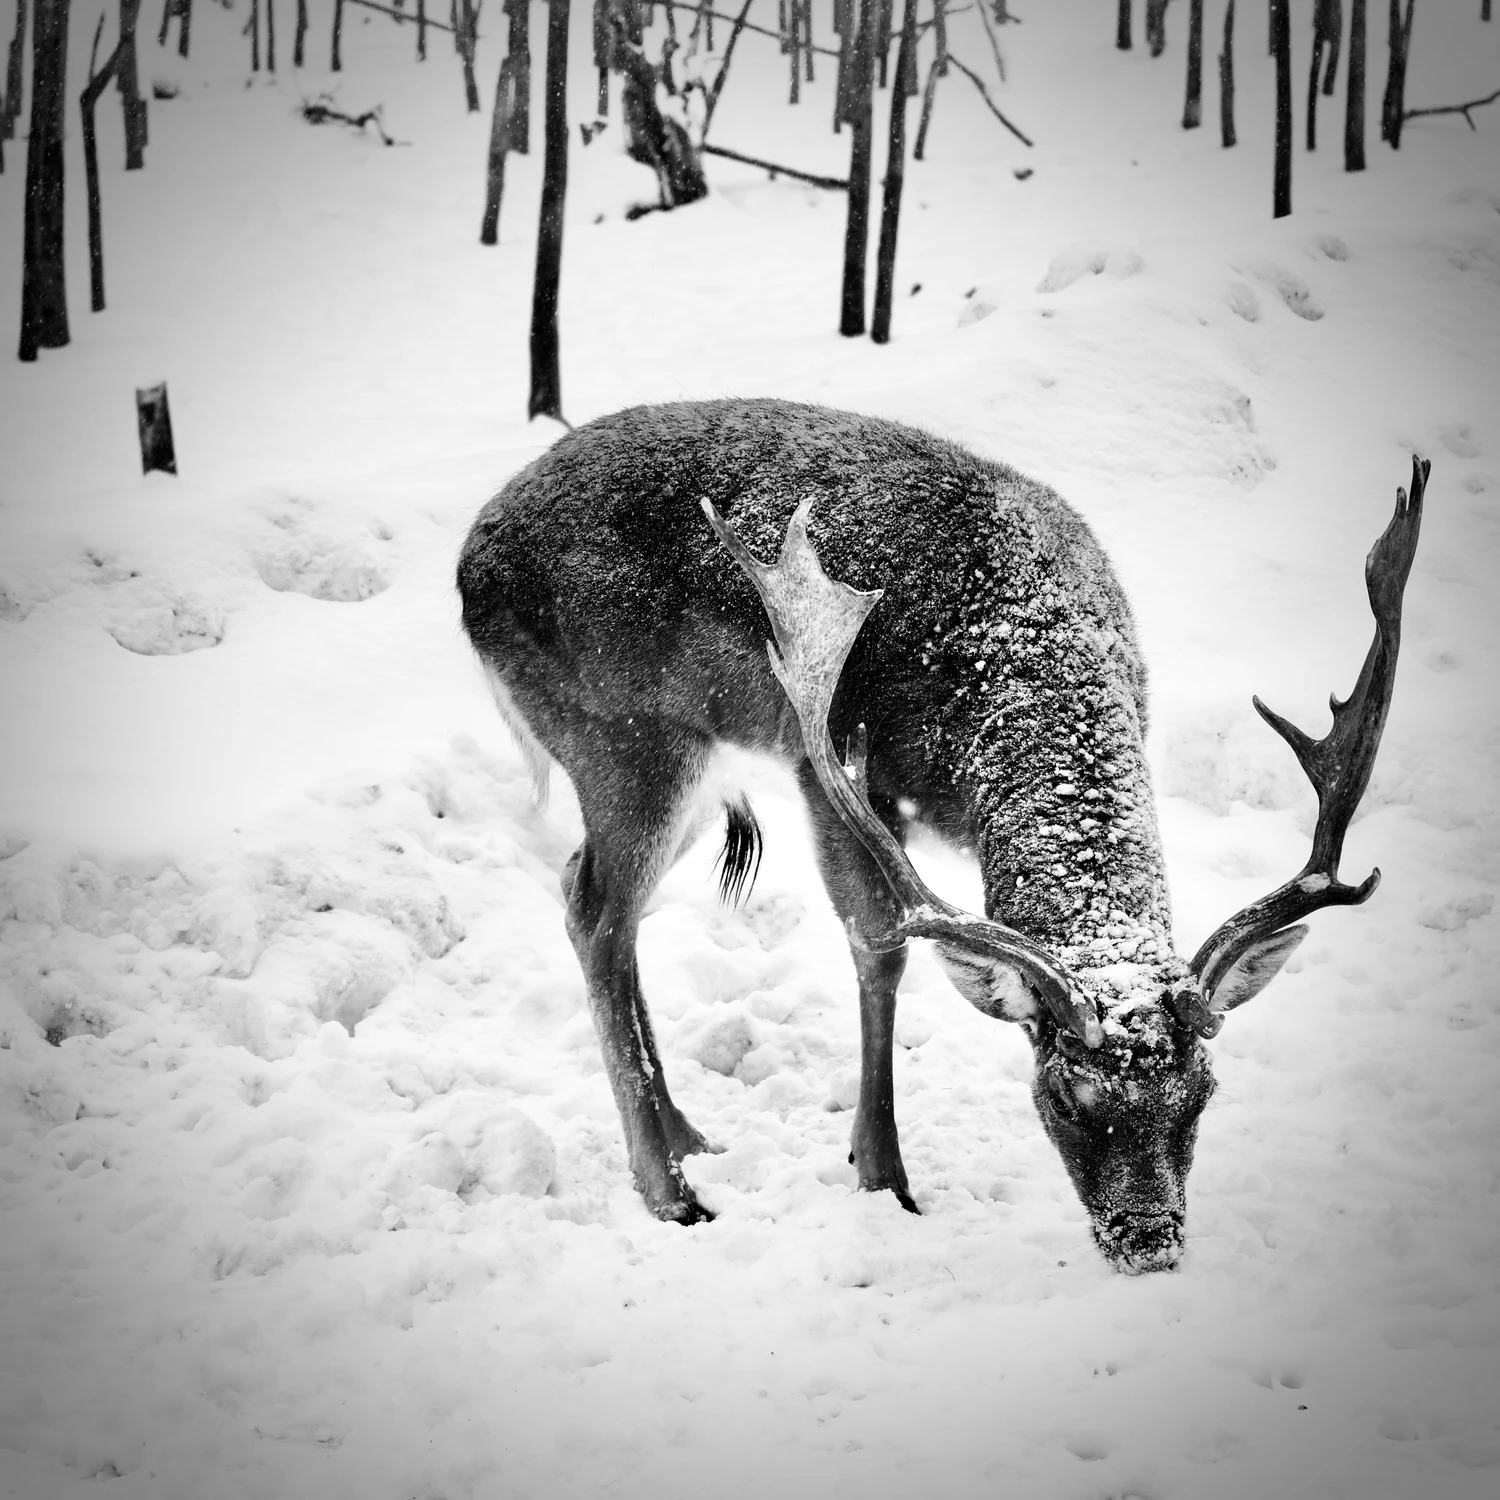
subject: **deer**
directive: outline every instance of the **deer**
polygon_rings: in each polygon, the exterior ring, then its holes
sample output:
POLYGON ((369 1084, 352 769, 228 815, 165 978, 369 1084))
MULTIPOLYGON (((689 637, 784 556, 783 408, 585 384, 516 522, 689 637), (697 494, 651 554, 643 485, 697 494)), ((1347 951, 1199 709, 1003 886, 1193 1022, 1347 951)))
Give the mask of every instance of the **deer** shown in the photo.
MULTIPOLYGON (((772 399, 726 399, 633 407, 580 426, 519 472, 477 514, 456 568, 464 629, 543 795, 549 768, 560 765, 576 791, 585 837, 562 871, 566 931, 579 960, 637 1191, 656 1218, 688 1225, 710 1220, 681 1163, 713 1147, 672 1100, 639 978, 636 938, 647 897, 701 827, 706 768, 722 745, 776 757, 791 768, 806 806, 818 867, 849 944, 860 1004, 860 1079, 849 1147, 859 1186, 918 1212, 902 1160, 894 1108, 893 1041, 897 994, 911 939, 927 939, 957 992, 984 1015, 1020 1025, 1034 1054, 1034 1106, 1072 1181, 1104 1261, 1126 1275, 1176 1269, 1184 1256, 1187 1178, 1213 1079, 1208 1041, 1282 970, 1319 909, 1365 902, 1381 877, 1348 886, 1337 874, 1346 831, 1367 786, 1392 697, 1405 584, 1414 558, 1429 463, 1419 459, 1364 570, 1377 631, 1350 697, 1331 697, 1332 729, 1316 740, 1254 698, 1255 709, 1292 749, 1319 799, 1310 855, 1299 874, 1223 922, 1185 962, 1174 949, 1165 863, 1146 753, 1147 677, 1130 603, 1088 524, 1049 486, 937 436, 884 419, 772 399), (914 821, 975 857, 982 881, 983 915, 963 911, 930 891, 904 849, 914 821)), ((721 895, 741 900, 759 865, 764 837, 748 801, 722 796, 721 895)))

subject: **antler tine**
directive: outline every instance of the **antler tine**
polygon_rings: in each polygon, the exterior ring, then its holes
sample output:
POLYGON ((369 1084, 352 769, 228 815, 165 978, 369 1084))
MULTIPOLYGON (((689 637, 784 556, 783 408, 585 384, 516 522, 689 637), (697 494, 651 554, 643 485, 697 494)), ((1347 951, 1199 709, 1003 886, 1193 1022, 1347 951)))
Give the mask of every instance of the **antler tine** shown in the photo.
POLYGON ((771 666, 797 714, 809 760, 835 811, 862 841, 888 884, 903 915, 891 933, 875 936, 850 930, 851 939, 866 949, 890 949, 914 936, 939 939, 1014 965, 1057 1022, 1095 1047, 1103 1037, 1096 1017, 1074 994, 1066 974, 1049 954, 1011 928, 958 909, 932 892, 914 870, 903 848, 869 804, 866 781, 867 732, 862 723, 857 730, 851 766, 840 765, 828 728, 829 709, 848 653, 883 590, 860 591, 827 576, 806 533, 812 498, 803 499, 792 515, 777 564, 759 563, 706 497, 700 502, 708 522, 759 592, 776 639, 766 643, 771 666))
POLYGON ((1326 737, 1317 741, 1255 697, 1253 703, 1262 718, 1287 742, 1318 795, 1319 810, 1308 861, 1296 877, 1224 922, 1201 946, 1189 966, 1207 997, 1254 942, 1324 907, 1360 904, 1372 894, 1381 879, 1378 868, 1356 887, 1338 880, 1338 866, 1348 825, 1368 785, 1391 700, 1399 649, 1404 588, 1414 559, 1430 462, 1414 456, 1411 490, 1398 489, 1394 516, 1367 556, 1364 575, 1377 629, 1354 689, 1346 701, 1330 696, 1334 724, 1326 737))

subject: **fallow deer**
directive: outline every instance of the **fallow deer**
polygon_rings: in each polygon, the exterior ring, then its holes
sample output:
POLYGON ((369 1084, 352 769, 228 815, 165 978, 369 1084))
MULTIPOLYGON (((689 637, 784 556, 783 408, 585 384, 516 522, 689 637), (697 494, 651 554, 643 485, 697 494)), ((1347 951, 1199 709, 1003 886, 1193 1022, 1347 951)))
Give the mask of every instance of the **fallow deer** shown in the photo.
MULTIPOLYGON (((1415 552, 1428 464, 1414 459, 1412 482, 1365 565, 1377 633, 1350 699, 1333 701, 1333 730, 1316 741, 1254 700, 1296 754, 1320 801, 1311 855, 1299 875, 1229 919, 1185 963, 1172 948, 1168 888, 1146 756, 1146 673, 1126 596, 1087 524, 1049 487, 929 434, 887 421, 768 399, 638 406, 580 427, 523 470, 479 514, 458 563, 464 623, 506 718, 537 770, 557 761, 576 789, 586 836, 564 871, 567 930, 580 961, 637 1188, 657 1217, 689 1224, 709 1217, 680 1168, 684 1156, 711 1148, 671 1100, 639 981, 635 938, 645 900, 684 842, 695 794, 716 744, 778 755, 793 767, 809 811, 820 871, 849 939, 861 1010, 861 1079, 850 1148, 861 1189, 890 1191, 914 1213, 893 1111, 892 1045, 896 995, 910 937, 930 938, 955 988, 984 1014, 1022 1024, 1035 1055, 1034 1105, 1068 1169, 1106 1260, 1127 1273, 1173 1268, 1182 1256, 1186 1184, 1200 1116, 1214 1086, 1205 1040, 1275 976, 1307 931, 1299 920, 1317 909, 1365 901, 1380 876, 1349 887, 1337 875, 1344 834, 1368 781, 1395 679, 1403 587, 1415 552), (978 855, 986 915, 964 913, 928 891, 903 852, 912 818, 978 855)), ((729 803, 722 883, 732 897, 759 858, 760 832, 747 805, 729 803)))

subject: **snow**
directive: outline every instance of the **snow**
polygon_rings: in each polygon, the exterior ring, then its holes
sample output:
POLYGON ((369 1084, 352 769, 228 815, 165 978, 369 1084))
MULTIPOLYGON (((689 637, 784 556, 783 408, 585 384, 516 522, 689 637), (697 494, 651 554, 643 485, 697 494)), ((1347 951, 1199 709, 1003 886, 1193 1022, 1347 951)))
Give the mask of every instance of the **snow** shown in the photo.
MULTIPOLYGON (((556 433, 525 422, 526 332, 541 152, 509 161, 499 248, 477 246, 488 118, 466 115, 452 53, 374 14, 345 12, 345 72, 323 74, 330 9, 313 0, 308 72, 246 81, 242 13, 200 6, 186 65, 142 38, 142 76, 180 79, 179 98, 152 104, 147 171, 125 176, 112 94, 100 106, 108 311, 88 313, 76 117, 69 114, 71 347, 0 367, 0 1210, 0 1495, 138 1497, 994 1494, 1052 1497, 1492 1497, 1500 1486, 1496 960, 1500 371, 1500 109, 1410 123, 1397 156, 1374 139, 1383 42, 1372 34, 1368 173, 1339 171, 1339 97, 1323 101, 1320 152, 1297 151, 1293 217, 1269 220, 1271 83, 1259 20, 1240 15, 1238 148, 1221 153, 1214 128, 1178 130, 1186 7, 1171 7, 1165 57, 1114 51, 1112 7, 1057 0, 1004 29, 1004 107, 1039 143, 1027 153, 958 76, 940 86, 926 162, 909 166, 892 344, 836 337, 841 200, 719 159, 704 203, 626 223, 653 180, 619 154, 618 119, 585 150, 574 131, 561 318, 565 409, 574 422, 642 400, 775 394, 917 422, 1055 486, 1103 539, 1132 600, 1153 674, 1151 755, 1181 951, 1302 866, 1315 805, 1291 755, 1250 708, 1252 690, 1313 735, 1353 680, 1372 632, 1360 568, 1418 451, 1434 460, 1394 706, 1342 877, 1385 876, 1368 905, 1320 914, 1284 973, 1211 1043, 1220 1090, 1203 1119, 1181 1273, 1128 1279, 1108 1272, 1032 1104, 1025 1038, 971 1010, 919 944, 897 1016, 896 1107, 920 1219, 856 1190, 846 1157, 859 1054, 852 972, 784 772, 744 764, 767 854, 744 908, 718 906, 707 838, 668 876, 641 930, 642 971, 676 1099, 724 1152, 686 1165, 717 1221, 687 1231, 650 1220, 637 1199, 563 920, 557 877, 579 834, 564 777, 544 812, 458 628, 451 564, 476 509, 556 433), (138 476, 131 389, 168 379, 181 476, 138 476), (328 89, 354 113, 380 101, 397 147, 297 118, 296 100, 328 89)), ((775 46, 746 36, 713 126, 717 141, 824 173, 845 170, 848 136, 829 133, 831 66, 790 110, 775 46)), ((1418 9, 1407 97, 1418 106, 1493 89, 1500 34, 1471 4, 1418 9)), ((17 328, 24 145, 12 142, 0 191, 0 328, 17 328)), ((913 857, 940 895, 977 906, 974 869, 926 838, 913 857)), ((586 9, 573 22, 575 122, 593 110, 586 9)), ((954 43, 977 68, 987 48, 973 14, 953 18, 954 43)), ((487 19, 478 70, 488 96, 504 29, 487 19)), ((93 16, 77 16, 69 88, 81 78, 93 16)))

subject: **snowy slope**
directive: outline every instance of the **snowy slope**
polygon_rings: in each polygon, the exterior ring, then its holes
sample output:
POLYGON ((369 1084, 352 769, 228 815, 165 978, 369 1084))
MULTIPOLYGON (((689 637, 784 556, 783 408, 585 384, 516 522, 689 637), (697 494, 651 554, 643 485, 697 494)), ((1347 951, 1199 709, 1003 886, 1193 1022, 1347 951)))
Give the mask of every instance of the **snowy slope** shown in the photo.
MULTIPOLYGON (((288 70, 247 83, 240 11, 199 6, 190 64, 144 44, 142 69, 183 89, 153 109, 147 172, 123 175, 113 95, 101 107, 109 310, 88 314, 76 138, 69 141, 73 345, 0 371, 0 1495, 141 1497, 786 1496, 1491 1497, 1500 1489, 1500 1020, 1497 1015, 1500 477, 1500 109, 1410 125, 1398 157, 1374 140, 1382 45, 1372 34, 1370 172, 1340 172, 1336 100, 1323 102, 1323 150, 1297 154, 1294 216, 1270 221, 1270 82, 1261 16, 1240 15, 1240 147, 1177 129, 1187 7, 1172 6, 1166 57, 1113 50, 1113 6, 1058 0, 1005 29, 1004 109, 1038 141, 1030 152, 998 127, 962 77, 942 84, 926 162, 909 168, 893 343, 836 337, 842 199, 718 160, 706 203, 626 223, 652 179, 620 155, 618 123, 572 157, 562 322, 564 403, 573 422, 643 399, 769 392, 918 421, 1038 475, 1072 498, 1106 542, 1133 597, 1154 671, 1153 754, 1182 948, 1302 864, 1314 806, 1289 753, 1249 709, 1251 691, 1319 734, 1327 691, 1350 687, 1371 633, 1360 568, 1418 451, 1434 461, 1394 710, 1344 872, 1385 872, 1369 906, 1323 914, 1288 972, 1213 1043, 1221 1090, 1203 1123, 1182 1273, 1128 1280, 1109 1273, 1031 1105, 1024 1039, 971 1011, 918 952, 898 1016, 897 1109, 920 1219, 855 1189, 846 1154, 859 1055, 852 974, 785 777, 745 764, 769 848, 753 898, 736 912, 714 903, 707 841, 669 875, 642 930, 642 965, 676 1098, 725 1154, 687 1164, 715 1223, 686 1231, 650 1220, 636 1198, 563 919, 557 874, 580 833, 567 787, 540 812, 458 630, 450 565, 477 506, 555 434, 521 419, 540 150, 510 161, 500 247, 477 246, 487 118, 464 115, 457 63, 438 38, 418 66, 411 30, 349 10, 342 75, 288 70), (182 476, 137 476, 130 388, 169 379, 182 476), (296 99, 328 88, 353 111, 381 101, 398 149, 297 118, 296 99)), ((818 172, 843 171, 848 137, 829 133, 831 66, 792 111, 774 44, 743 40, 714 139, 818 172)), ((1476 97, 1500 76, 1500 30, 1469 2, 1417 14, 1410 102, 1476 97)), ((23 150, 12 145, 0 195, 0 329, 17 327, 23 150)), ((977 877, 956 855, 922 842, 915 857, 945 894, 977 903, 977 877)), ((574 14, 574 120, 593 115, 587 9, 574 14)), ((955 46, 988 68, 974 14, 954 18, 955 46)), ((486 97, 503 47, 497 15, 479 51, 486 97)), ((74 94, 96 13, 74 10, 74 94)), ((314 0, 309 54, 325 61, 329 9, 314 0)))

